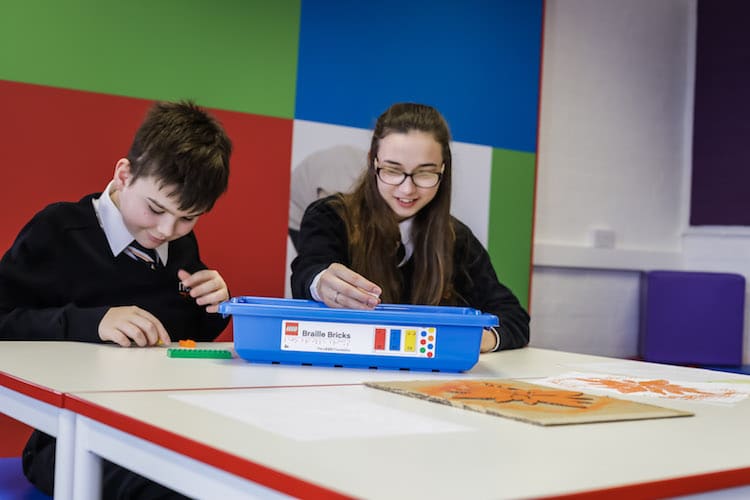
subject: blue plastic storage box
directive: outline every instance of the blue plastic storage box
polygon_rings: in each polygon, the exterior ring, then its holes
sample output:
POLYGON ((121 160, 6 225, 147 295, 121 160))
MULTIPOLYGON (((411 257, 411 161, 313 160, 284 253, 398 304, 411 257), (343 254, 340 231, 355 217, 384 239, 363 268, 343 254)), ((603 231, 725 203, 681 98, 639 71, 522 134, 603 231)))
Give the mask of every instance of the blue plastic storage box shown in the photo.
POLYGON ((251 297, 237 297, 219 305, 219 312, 233 315, 234 343, 237 354, 244 359, 253 362, 315 365, 345 367, 401 369, 431 371, 463 371, 471 369, 477 363, 483 329, 498 325, 498 317, 471 308, 440 306, 424 306, 381 304, 373 310, 333 309, 321 303, 306 300, 251 297))

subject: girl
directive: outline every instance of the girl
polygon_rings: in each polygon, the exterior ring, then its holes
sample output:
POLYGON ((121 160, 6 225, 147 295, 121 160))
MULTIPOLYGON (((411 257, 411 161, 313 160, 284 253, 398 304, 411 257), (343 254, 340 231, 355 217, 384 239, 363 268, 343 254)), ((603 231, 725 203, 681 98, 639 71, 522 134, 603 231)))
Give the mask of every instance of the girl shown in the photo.
POLYGON ((449 130, 446 121, 436 109, 422 104, 400 103, 392 106, 378 118, 368 154, 368 167, 352 194, 337 194, 314 202, 307 208, 301 223, 298 244, 298 255, 292 264, 291 288, 294 298, 311 298, 332 307, 364 309, 373 309, 379 302, 466 306, 499 316, 500 327, 483 332, 480 351, 485 352, 525 346, 529 340, 529 317, 512 292, 498 281, 487 252, 466 225, 450 215, 450 202, 452 167, 449 130))

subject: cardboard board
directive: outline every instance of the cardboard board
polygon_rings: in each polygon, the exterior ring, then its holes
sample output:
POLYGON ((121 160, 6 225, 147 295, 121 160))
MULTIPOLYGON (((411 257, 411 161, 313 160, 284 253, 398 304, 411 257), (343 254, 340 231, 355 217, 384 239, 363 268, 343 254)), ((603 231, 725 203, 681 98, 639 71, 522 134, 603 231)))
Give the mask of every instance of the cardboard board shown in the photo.
POLYGON ((509 418, 544 426, 677 417, 694 415, 689 412, 608 397, 592 395, 581 392, 552 388, 514 380, 493 379, 489 380, 465 380, 389 382, 369 382, 366 386, 487 414, 509 418))

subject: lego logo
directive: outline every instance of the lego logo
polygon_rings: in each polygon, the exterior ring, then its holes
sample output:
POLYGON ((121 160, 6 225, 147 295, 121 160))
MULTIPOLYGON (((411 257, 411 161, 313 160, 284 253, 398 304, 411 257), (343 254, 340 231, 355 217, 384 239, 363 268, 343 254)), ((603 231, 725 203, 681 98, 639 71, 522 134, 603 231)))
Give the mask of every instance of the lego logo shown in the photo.
POLYGON ((285 335, 291 335, 296 336, 298 333, 298 323, 287 323, 285 327, 285 335))

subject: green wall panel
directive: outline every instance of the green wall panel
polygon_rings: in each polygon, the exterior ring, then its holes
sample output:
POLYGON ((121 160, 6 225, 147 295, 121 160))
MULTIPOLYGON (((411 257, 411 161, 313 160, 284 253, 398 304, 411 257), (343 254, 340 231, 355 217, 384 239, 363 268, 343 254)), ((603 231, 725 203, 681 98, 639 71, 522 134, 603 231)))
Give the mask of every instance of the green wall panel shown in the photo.
POLYGON ((490 209, 488 244, 488 250, 500 281, 512 289, 524 306, 528 308, 534 194, 535 184, 535 154, 494 148, 492 160, 490 209))
POLYGON ((105 2, 93 0, 3 0, 0 4, 0 79, 149 99, 194 98, 203 106, 293 119, 300 17, 300 0, 217 0, 209 2, 198 0, 169 0, 105 2))

